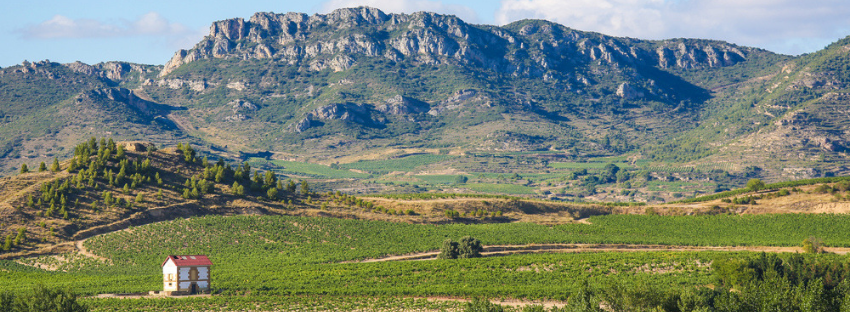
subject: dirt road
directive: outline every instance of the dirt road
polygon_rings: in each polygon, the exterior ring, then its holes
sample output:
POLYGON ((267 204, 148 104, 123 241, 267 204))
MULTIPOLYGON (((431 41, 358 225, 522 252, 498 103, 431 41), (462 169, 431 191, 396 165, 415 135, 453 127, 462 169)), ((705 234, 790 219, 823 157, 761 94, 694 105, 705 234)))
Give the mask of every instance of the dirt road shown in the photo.
MULTIPOLYGON (((595 252, 636 252, 659 251, 678 251, 682 252, 703 251, 727 251, 731 252, 738 251, 767 252, 773 253, 788 252, 792 253, 797 252, 802 253, 803 249, 798 247, 754 246, 687 246, 653 245, 613 244, 532 244, 528 245, 496 245, 484 246, 482 253, 484 257, 502 256, 516 254, 543 253, 572 253, 595 252)), ((361 260, 356 262, 366 263, 371 262, 397 261, 428 260, 435 260, 440 251, 430 251, 419 253, 389 256, 381 258, 361 260)), ((842 247, 825 247, 826 252, 841 254, 846 254, 850 252, 850 248, 842 247)))

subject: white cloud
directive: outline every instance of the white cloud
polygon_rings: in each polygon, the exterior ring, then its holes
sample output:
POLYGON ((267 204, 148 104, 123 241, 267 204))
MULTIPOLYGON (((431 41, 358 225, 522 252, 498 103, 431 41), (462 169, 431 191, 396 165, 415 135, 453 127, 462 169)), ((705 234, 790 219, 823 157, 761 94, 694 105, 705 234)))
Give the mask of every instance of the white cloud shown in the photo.
POLYGON ((446 4, 439 1, 423 0, 329 0, 322 4, 322 12, 329 12, 339 8, 366 6, 378 8, 386 13, 412 13, 420 11, 424 11, 455 15, 467 22, 474 23, 478 23, 480 19, 474 10, 466 6, 460 5, 446 4))
POLYGON ((205 35, 205 31, 200 29, 192 29, 179 23, 171 22, 156 12, 149 12, 132 21, 125 20, 114 22, 107 22, 91 19, 72 19, 62 15, 57 15, 50 19, 39 24, 20 29, 18 33, 22 38, 29 39, 91 38, 108 38, 149 36, 161 38, 168 42, 169 46, 182 47, 196 43, 205 35))
POLYGON ((503 0, 496 14, 496 23, 503 24, 526 18, 536 18, 550 20, 575 29, 600 32, 605 34, 650 39, 660 39, 682 37, 718 39, 744 45, 764 47, 782 53, 796 54, 822 48, 824 44, 850 34, 850 2, 842 0, 799 1, 795 0, 572 0, 503 0))

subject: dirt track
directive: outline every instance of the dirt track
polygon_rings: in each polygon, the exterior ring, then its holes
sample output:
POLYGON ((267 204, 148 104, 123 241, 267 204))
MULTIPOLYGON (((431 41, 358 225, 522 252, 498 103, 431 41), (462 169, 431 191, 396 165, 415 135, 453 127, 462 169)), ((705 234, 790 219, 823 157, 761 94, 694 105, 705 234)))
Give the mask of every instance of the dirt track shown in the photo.
MULTIPOLYGON (((678 251, 682 252, 695 251, 727 251, 731 252, 738 251, 769 252, 773 253, 786 252, 803 252, 802 247, 751 246, 725 246, 721 247, 707 246, 687 246, 653 245, 611 244, 533 244, 529 245, 496 245, 484 246, 482 253, 484 257, 502 256, 516 254, 543 253, 572 253, 595 252, 636 252, 659 251, 678 251)), ((361 263, 393 261, 435 260, 440 251, 429 251, 420 253, 389 256, 381 258, 356 261, 361 263)), ((826 252, 841 254, 846 254, 850 252, 850 248, 844 247, 825 247, 826 252)))

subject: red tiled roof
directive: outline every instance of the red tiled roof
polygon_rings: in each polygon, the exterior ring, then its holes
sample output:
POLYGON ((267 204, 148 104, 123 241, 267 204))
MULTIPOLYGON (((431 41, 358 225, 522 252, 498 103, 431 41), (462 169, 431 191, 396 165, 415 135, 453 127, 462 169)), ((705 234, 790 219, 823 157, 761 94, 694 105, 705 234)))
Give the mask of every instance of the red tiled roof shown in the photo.
POLYGON ((174 262, 176 266, 211 266, 212 264, 208 257, 205 255, 169 255, 166 259, 161 266, 164 266, 166 262, 170 259, 174 262))

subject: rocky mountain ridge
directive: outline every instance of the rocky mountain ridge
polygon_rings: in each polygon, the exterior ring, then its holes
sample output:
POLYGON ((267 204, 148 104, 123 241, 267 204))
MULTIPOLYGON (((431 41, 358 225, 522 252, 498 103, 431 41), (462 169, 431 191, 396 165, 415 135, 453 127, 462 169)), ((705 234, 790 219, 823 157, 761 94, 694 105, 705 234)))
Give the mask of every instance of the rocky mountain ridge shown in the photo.
POLYGON ((257 13, 247 20, 239 18, 213 22, 209 34, 192 49, 179 51, 163 66, 110 62, 97 64, 36 62, 0 69, 0 94, 10 94, 0 112, 5 128, 40 129, 30 133, 4 131, 5 170, 31 158, 45 157, 35 147, 49 144, 55 147, 47 157, 62 152, 62 128, 77 129, 84 135, 111 136, 126 139, 158 135, 169 140, 188 138, 226 151, 277 152, 328 161, 336 157, 399 145, 492 152, 517 151, 559 151, 569 156, 630 154, 659 161, 726 161, 741 152, 756 155, 749 162, 760 163, 774 159, 811 159, 825 152, 825 162, 844 153, 849 126, 840 120, 848 82, 846 41, 812 55, 793 57, 719 41, 694 39, 640 40, 580 31, 543 20, 524 20, 500 27, 469 24, 456 17, 426 12, 390 15, 370 7, 338 9, 328 14, 257 13), (49 122, 31 121, 49 110, 72 112, 49 122))

